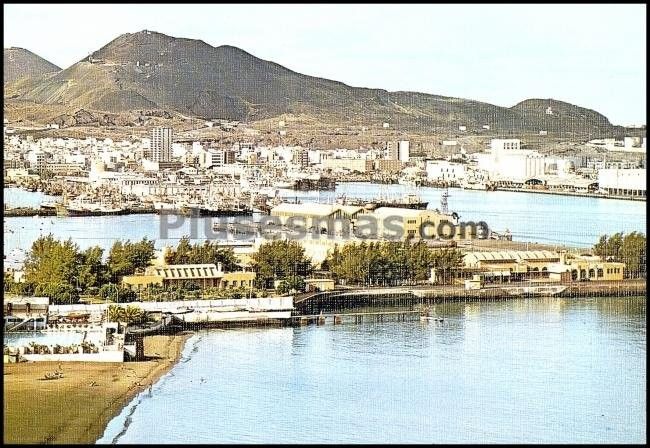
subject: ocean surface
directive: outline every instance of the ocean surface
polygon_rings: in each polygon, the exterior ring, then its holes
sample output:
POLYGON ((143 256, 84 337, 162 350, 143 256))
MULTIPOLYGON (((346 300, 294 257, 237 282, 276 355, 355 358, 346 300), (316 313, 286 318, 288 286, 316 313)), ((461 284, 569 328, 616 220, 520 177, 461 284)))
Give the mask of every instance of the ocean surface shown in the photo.
POLYGON ((179 363, 149 390, 141 393, 110 423, 98 443, 578 443, 646 443, 646 298, 608 298, 578 299, 548 298, 478 303, 436 305, 435 311, 445 322, 395 321, 286 328, 210 330, 199 331, 188 340, 179 363))
MULTIPOLYGON (((491 229, 502 232, 507 229, 513 234, 513 240, 567 245, 577 247, 591 247, 601 235, 624 231, 646 231, 646 202, 511 192, 490 192, 454 189, 449 189, 448 209, 459 213, 461 222, 485 221, 491 229)), ((72 238, 82 249, 96 244, 108 250, 116 239, 140 240, 144 237, 155 240, 157 249, 167 245, 175 245, 182 236, 190 234, 196 242, 210 237, 209 229, 214 218, 191 218, 163 217, 156 215, 132 215, 108 217, 31 217, 5 218, 4 229, 4 255, 16 248, 28 249, 38 236, 50 233, 61 239, 72 238)), ((336 192, 296 192, 280 189, 280 195, 304 201, 332 202, 338 195, 345 194, 349 197, 361 197, 371 199, 379 196, 398 197, 411 190, 400 185, 382 185, 363 183, 346 183, 338 185, 336 192)), ((11 206, 37 206, 44 200, 52 199, 40 193, 32 193, 13 188, 4 188, 4 201, 11 206)), ((429 209, 440 208, 440 200, 443 190, 425 187, 419 191, 422 198, 429 201, 429 209)))

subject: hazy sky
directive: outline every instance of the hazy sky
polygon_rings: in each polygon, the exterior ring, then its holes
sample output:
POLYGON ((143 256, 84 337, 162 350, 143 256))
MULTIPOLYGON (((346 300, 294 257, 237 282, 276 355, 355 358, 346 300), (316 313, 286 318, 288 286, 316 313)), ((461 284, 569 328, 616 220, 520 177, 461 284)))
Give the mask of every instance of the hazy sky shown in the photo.
POLYGON ((147 29, 175 36, 200 39, 214 46, 226 44, 237 46, 261 58, 271 60, 301 73, 337 80, 356 86, 415 91, 474 99, 509 107, 526 98, 555 98, 593 109, 605 114, 614 124, 646 124, 646 5, 259 5, 4 5, 4 46, 24 47, 64 68, 85 57, 122 33, 147 29))

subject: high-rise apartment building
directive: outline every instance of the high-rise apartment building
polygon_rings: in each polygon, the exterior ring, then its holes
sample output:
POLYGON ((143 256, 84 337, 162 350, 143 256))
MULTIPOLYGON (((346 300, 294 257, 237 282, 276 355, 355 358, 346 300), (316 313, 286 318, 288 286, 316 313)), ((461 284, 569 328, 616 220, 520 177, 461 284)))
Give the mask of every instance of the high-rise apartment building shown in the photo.
POLYGON ((152 161, 157 162, 166 162, 171 161, 172 147, 172 129, 170 128, 157 127, 152 130, 152 135, 150 152, 152 161))

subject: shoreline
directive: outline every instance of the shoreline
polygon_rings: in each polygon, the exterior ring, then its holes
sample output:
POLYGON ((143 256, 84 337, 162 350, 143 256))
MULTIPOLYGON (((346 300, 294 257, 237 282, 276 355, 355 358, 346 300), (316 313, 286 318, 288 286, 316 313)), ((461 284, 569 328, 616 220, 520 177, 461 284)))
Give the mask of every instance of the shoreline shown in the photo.
MULTIPOLYGON (((4 443, 48 443, 85 443, 94 444, 103 436, 109 423, 123 411, 135 397, 170 371, 178 362, 188 339, 195 333, 191 331, 183 331, 176 334, 145 337, 145 351, 146 361, 121 363, 47 362, 36 362, 4 365, 5 424, 4 443), (64 372, 64 378, 56 381, 42 381, 45 372, 56 370, 59 365, 64 372)), ((375 291, 384 297, 373 298, 370 290, 355 299, 345 299, 338 303, 337 297, 330 297, 328 301, 335 308, 327 311, 337 312, 336 305, 382 309, 400 304, 405 305, 400 294, 393 295, 385 291, 375 291)), ((645 297, 637 294, 642 282, 645 292, 645 283, 637 279, 630 291, 636 294, 621 294, 621 284, 602 292, 602 296, 625 297, 645 297)), ((579 284, 575 286, 579 294, 557 295, 558 298, 579 297, 586 292, 588 296, 598 297, 591 290, 594 285, 579 284)), ((433 297, 421 297, 418 301, 436 301, 438 294, 434 293, 433 297)), ((492 297, 483 300, 496 299, 492 297)))
POLYGON ((156 382, 178 362, 186 342, 193 332, 145 337, 145 355, 150 359, 139 362, 111 363, 91 363, 75 362, 65 363, 49 362, 4 364, 4 443, 53 443, 94 444, 103 434, 109 422, 120 413, 137 394, 156 382), (55 381, 42 381, 44 373, 58 369, 58 365, 62 366, 65 378, 55 381), (33 397, 34 390, 39 390, 40 397, 33 397))

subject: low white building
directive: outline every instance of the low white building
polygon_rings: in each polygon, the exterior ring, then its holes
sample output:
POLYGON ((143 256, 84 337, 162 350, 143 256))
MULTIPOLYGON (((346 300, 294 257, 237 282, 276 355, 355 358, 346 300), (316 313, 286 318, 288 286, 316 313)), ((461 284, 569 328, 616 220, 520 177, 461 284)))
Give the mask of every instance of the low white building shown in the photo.
POLYGON ((600 190, 605 193, 616 195, 624 195, 646 197, 646 169, 626 169, 610 168, 608 169, 600 169, 598 172, 598 181, 600 190))
POLYGON ((526 179, 537 176, 541 176, 545 174, 545 159, 544 155, 538 152, 529 150, 514 150, 495 151, 488 153, 477 154, 475 157, 478 163, 479 170, 487 172, 490 179, 526 179))
POLYGON ((442 160, 432 160, 426 162, 426 166, 427 180, 434 182, 461 182, 466 176, 466 165, 442 160))

